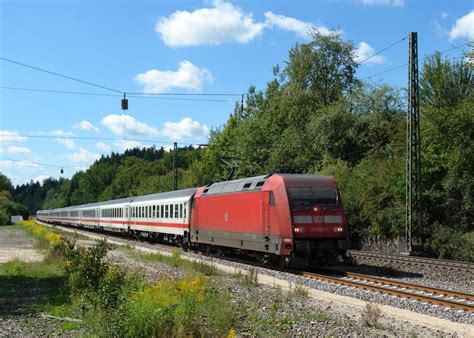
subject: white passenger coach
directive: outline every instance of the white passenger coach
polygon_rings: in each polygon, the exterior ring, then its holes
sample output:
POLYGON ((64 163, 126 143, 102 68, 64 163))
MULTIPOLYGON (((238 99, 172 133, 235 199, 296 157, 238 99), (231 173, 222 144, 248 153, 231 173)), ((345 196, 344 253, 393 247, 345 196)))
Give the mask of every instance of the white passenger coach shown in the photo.
POLYGON ((189 231, 191 203, 193 197, 197 189, 186 189, 176 191, 160 193, 81 205, 50 210, 41 210, 37 212, 37 219, 50 223, 63 224, 72 226, 135 234, 143 236, 154 237, 169 241, 174 241, 186 238, 189 231))

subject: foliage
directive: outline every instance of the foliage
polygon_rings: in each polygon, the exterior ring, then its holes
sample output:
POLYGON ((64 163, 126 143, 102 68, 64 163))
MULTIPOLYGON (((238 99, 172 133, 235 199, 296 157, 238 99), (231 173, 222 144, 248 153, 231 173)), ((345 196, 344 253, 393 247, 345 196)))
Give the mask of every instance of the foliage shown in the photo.
POLYGON ((15 202, 12 196, 13 187, 9 178, 5 175, 0 172, 0 225, 10 224, 12 214, 13 215, 21 215, 24 219, 28 219, 29 213, 25 206, 19 203, 15 202))

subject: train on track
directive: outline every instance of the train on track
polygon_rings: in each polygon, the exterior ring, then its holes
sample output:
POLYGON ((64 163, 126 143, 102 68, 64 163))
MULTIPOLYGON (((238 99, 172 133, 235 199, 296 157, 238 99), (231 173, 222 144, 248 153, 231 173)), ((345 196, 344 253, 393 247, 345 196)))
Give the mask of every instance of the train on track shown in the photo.
POLYGON ((288 265, 292 262, 302 261, 307 265, 326 263, 331 264, 335 262, 338 256, 344 256, 349 245, 347 224, 342 201, 335 181, 332 177, 303 174, 274 173, 267 175, 219 182, 196 188, 126 198, 48 210, 41 210, 36 213, 36 219, 50 223, 75 227, 117 232, 128 235, 164 242, 177 244, 185 248, 222 253, 241 253, 255 257, 261 261, 288 265))

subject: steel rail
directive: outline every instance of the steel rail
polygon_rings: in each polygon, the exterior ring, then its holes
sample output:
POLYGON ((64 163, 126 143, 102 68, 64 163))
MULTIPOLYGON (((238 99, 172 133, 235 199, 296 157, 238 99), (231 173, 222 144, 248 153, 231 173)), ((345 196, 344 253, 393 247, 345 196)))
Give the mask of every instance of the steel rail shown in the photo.
POLYGON ((395 262, 401 262, 410 264, 414 264, 429 265, 445 269, 453 269, 473 271, 474 273, 474 264, 467 262, 458 261, 450 260, 444 260, 432 258, 419 257, 413 256, 403 256, 391 254, 368 252, 367 251, 349 250, 348 254, 355 257, 359 256, 371 259, 380 260, 390 261, 395 262))
POLYGON ((380 283, 386 285, 413 290, 426 292, 444 296, 451 297, 468 300, 474 302, 474 294, 463 293, 455 291, 448 290, 424 286, 417 284, 410 283, 393 280, 385 278, 371 276, 354 273, 350 272, 346 272, 346 277, 355 279, 364 280, 368 282, 380 283))
MULTIPOLYGON (((375 285, 362 282, 348 280, 340 277, 335 277, 307 272, 300 272, 299 275, 308 278, 334 283, 366 290, 378 292, 404 298, 415 300, 422 302, 449 307, 469 312, 474 313, 474 305, 448 299, 442 299, 435 297, 426 295, 418 294, 403 290, 390 289, 386 286, 375 285)), ((369 277, 368 275, 363 277, 369 277)))

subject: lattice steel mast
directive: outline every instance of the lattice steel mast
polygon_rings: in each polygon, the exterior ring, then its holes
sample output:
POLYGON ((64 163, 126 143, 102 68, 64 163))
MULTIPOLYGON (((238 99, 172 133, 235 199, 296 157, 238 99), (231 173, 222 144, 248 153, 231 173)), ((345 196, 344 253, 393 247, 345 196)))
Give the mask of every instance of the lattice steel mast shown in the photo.
POLYGON ((408 253, 412 253, 412 233, 413 229, 419 229, 420 221, 421 180, 421 153, 420 130, 419 99, 418 66, 418 52, 417 33, 412 31, 409 35, 409 44, 408 99, 406 150, 406 244, 408 253))

